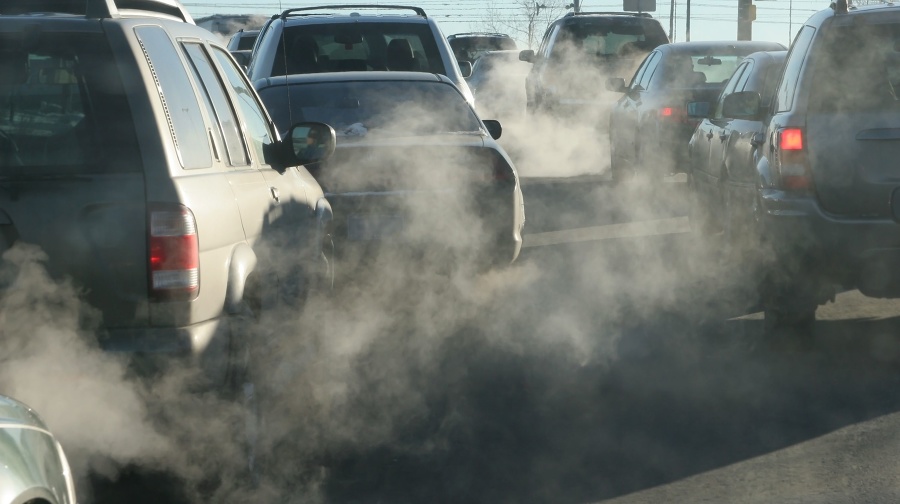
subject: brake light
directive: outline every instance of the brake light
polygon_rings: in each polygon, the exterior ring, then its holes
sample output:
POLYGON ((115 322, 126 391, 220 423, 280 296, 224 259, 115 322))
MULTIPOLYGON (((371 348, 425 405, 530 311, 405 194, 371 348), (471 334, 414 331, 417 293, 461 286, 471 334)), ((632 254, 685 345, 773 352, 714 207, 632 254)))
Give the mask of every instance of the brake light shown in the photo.
POLYGON ((812 188, 812 180, 804 147, 804 136, 802 128, 786 128, 779 131, 778 152, 778 169, 781 179, 782 188, 791 190, 808 190, 812 188))
POLYGON ((795 151, 802 150, 803 146, 803 136, 802 129, 798 128, 786 128, 781 131, 780 146, 783 151, 795 151))
POLYGON ((674 113, 675 109, 672 107, 665 107, 661 109, 661 115, 664 117, 669 117, 673 116, 675 112, 674 113))
POLYGON ((493 181, 502 182, 513 182, 516 180, 512 169, 503 157, 495 154, 493 158, 492 177, 493 181))
POLYGON ((693 121, 688 115, 686 110, 684 107, 670 106, 659 108, 659 115, 661 120, 672 122, 676 122, 688 124, 693 121))
POLYGON ((149 215, 149 263, 151 296, 157 299, 172 300, 188 300, 196 298, 199 292, 199 244, 195 220, 191 210, 181 205, 152 208, 149 215))

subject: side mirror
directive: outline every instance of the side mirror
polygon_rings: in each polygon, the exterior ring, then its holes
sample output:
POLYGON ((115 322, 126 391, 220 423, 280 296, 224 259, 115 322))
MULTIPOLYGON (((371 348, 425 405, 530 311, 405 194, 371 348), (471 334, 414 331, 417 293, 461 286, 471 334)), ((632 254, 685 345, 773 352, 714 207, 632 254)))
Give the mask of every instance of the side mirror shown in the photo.
POLYGON ((761 99, 759 92, 749 91, 744 91, 733 93, 725 97, 723 104, 723 116, 727 118, 750 120, 757 120, 761 118, 761 109, 760 105, 761 99))
POLYGON ((336 142, 336 135, 334 129, 327 124, 316 122, 302 122, 293 125, 289 130, 285 144, 289 145, 288 158, 291 162, 288 166, 313 164, 327 159, 334 153, 336 142))
POLYGON ((709 102, 688 102, 686 108, 688 117, 696 119, 703 119, 709 117, 709 113, 711 107, 709 102))
POLYGON ((607 79, 605 85, 606 89, 613 92, 622 93, 626 92, 627 90, 624 79, 620 77, 612 77, 607 79))
POLYGON ((472 75, 473 69, 472 62, 468 61, 457 61, 458 65, 460 69, 461 74, 463 78, 468 78, 472 75))
POLYGON ((535 58, 535 54, 534 50, 528 49, 527 50, 523 50, 519 52, 519 60, 522 61, 533 63, 535 58))
POLYGON ((484 120, 482 121, 492 138, 496 140, 500 138, 502 133, 502 127, 499 121, 495 120, 484 120))

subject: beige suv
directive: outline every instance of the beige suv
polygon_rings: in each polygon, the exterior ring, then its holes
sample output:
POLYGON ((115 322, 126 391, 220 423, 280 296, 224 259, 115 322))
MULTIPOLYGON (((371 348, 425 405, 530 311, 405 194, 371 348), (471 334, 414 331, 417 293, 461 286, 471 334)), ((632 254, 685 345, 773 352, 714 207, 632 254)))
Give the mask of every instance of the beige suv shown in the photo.
POLYGON ((140 354, 190 355, 207 366, 214 380, 225 380, 233 350, 246 344, 229 322, 281 294, 303 295, 315 282, 328 282, 329 271, 324 247, 331 210, 318 184, 300 164, 315 161, 294 150, 313 128, 327 148, 315 150, 316 158, 326 157, 333 147, 334 131, 322 123, 294 124, 283 142, 250 83, 216 36, 197 26, 176 0, 3 1, 0 8, 0 252, 22 243, 41 248, 51 275, 71 279, 83 290, 85 300, 102 314, 99 342, 104 349, 140 354))

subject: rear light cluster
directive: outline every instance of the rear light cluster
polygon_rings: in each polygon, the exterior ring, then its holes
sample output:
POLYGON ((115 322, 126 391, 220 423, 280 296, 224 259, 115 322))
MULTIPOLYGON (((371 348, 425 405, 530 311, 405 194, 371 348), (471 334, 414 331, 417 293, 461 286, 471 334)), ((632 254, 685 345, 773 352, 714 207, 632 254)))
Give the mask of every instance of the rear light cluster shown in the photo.
POLYGON ((682 106, 666 106, 659 109, 659 115, 661 120, 687 124, 696 121, 688 116, 686 108, 682 106))
POLYGON ((178 300, 188 300, 196 298, 199 292, 199 246, 196 223, 192 211, 181 205, 169 205, 152 208, 149 214, 149 260, 151 296, 156 299, 173 301, 178 300))
POLYGON ((779 131, 777 147, 777 169, 780 176, 782 188, 790 190, 808 190, 812 188, 812 180, 806 153, 803 128, 786 128, 779 131))

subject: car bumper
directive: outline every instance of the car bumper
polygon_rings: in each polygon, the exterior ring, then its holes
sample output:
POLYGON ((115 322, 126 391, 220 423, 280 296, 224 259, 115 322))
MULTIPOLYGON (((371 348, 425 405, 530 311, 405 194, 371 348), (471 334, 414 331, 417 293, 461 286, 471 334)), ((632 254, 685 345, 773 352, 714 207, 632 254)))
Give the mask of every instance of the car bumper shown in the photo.
POLYGON ((900 297, 900 225, 888 218, 854 218, 835 216, 824 211, 812 196, 801 196, 774 189, 760 190, 760 209, 758 213, 767 242, 771 244, 776 260, 780 263, 805 263, 847 287, 854 287, 871 297, 900 297))
POLYGON ((213 383, 224 383, 229 360, 229 339, 231 335, 231 325, 225 317, 206 321, 188 326, 175 327, 116 328, 103 330, 98 337, 100 348, 107 352, 126 355, 131 365, 140 375, 151 376, 173 365, 198 366, 203 371, 202 375, 213 383))

